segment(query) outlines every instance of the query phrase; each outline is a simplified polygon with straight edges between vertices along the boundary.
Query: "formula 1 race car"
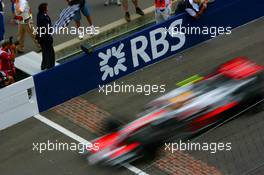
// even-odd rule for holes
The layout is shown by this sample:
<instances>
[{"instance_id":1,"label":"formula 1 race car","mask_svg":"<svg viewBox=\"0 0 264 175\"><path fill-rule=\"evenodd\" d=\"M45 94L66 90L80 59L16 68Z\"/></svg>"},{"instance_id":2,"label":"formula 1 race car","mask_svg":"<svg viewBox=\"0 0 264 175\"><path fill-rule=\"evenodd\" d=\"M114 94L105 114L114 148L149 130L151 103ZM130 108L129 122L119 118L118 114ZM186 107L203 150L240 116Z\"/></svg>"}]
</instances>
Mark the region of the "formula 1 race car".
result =
<instances>
[{"instance_id":1,"label":"formula 1 race car","mask_svg":"<svg viewBox=\"0 0 264 175\"><path fill-rule=\"evenodd\" d=\"M231 117L230 111L235 110L239 110L246 105L252 104L258 100L263 98L264 86L264 67L253 62L244 57L240 57L234 59L219 66L213 73L203 77L197 75L179 83L180 87L160 97L146 105L147 107L143 114L140 114L140 118L106 135L92 141L92 143L98 145L100 149L90 151L87 158L91 164L101 164L115 166L126 162L135 160L143 155L145 151L151 149L155 145L166 142L171 139L181 138L195 134L217 123L222 122Z\"/></svg>"}]
</instances>

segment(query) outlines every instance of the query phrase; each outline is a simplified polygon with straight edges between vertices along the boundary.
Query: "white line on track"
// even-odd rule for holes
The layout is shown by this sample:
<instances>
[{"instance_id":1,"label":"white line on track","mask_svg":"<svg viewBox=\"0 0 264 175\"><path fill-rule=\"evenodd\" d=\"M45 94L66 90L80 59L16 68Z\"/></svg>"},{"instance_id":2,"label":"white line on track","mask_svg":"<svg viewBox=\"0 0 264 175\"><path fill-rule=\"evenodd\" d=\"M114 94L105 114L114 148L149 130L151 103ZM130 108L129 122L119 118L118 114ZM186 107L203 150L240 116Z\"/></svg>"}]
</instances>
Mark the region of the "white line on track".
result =
<instances>
[{"instance_id":1,"label":"white line on track","mask_svg":"<svg viewBox=\"0 0 264 175\"><path fill-rule=\"evenodd\" d=\"M92 143L79 136L67 129L50 120L39 114L38 114L33 117L44 123L48 125L58 131L79 142L85 144L90 144ZM139 175L148 175L148 174L136 167L127 163L122 165L122 166L126 168L132 172Z\"/></svg>"}]
</instances>

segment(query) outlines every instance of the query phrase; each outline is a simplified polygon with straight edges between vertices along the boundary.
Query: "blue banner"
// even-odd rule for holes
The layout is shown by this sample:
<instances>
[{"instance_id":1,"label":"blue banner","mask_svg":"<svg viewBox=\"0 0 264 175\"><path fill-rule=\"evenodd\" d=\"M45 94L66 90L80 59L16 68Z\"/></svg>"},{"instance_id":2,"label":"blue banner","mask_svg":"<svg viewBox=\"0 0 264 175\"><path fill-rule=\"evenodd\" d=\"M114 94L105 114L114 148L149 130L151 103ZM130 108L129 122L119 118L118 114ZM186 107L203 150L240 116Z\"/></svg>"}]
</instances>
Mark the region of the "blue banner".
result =
<instances>
[{"instance_id":1,"label":"blue banner","mask_svg":"<svg viewBox=\"0 0 264 175\"><path fill-rule=\"evenodd\" d=\"M205 14L198 20L194 19L185 13L173 17L167 21L156 25L151 26L128 37L116 41L109 45L104 46L95 50L91 55L81 54L71 61L65 63L52 69L34 76L39 108L41 112L46 110L54 106L62 103L72 98L80 95L88 91L96 88L100 85L108 83L142 68L162 60L204 41L212 38L220 34L231 34L231 29L237 27L264 15L264 1L260 0L253 0L249 2L248 0L217 0L212 4L210 4Z\"/></svg>"}]
</instances>

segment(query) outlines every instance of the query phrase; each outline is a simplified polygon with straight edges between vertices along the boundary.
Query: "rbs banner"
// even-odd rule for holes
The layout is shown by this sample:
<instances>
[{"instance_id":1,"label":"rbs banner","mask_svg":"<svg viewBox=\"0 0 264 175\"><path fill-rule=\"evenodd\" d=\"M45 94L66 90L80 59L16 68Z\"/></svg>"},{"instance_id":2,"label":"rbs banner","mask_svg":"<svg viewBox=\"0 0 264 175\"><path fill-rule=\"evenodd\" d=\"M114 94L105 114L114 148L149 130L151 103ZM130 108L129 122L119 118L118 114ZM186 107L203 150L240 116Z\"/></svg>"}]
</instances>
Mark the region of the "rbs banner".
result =
<instances>
[{"instance_id":1,"label":"rbs banner","mask_svg":"<svg viewBox=\"0 0 264 175\"><path fill-rule=\"evenodd\" d=\"M143 67L148 64L165 56L169 56L184 46L186 38L184 33L174 31L172 30L182 25L182 19L176 19L171 22L166 24L170 27L159 27L133 38L120 42L116 45L101 51L98 54L99 60L101 60L99 64L100 66L100 70L102 73L102 81L112 78L128 71L131 72L131 70L136 69Z\"/></svg>"},{"instance_id":2,"label":"rbs banner","mask_svg":"<svg viewBox=\"0 0 264 175\"><path fill-rule=\"evenodd\" d=\"M157 62L170 57L183 50L221 34L230 35L232 29L251 21L264 15L264 0L254 0L250 1L250 8L248 8L249 0L221 0L209 5L208 9L201 19L196 20L184 13L173 17L167 21L163 23L149 27L130 36L116 41L109 45L104 46L95 50L91 55L82 54L70 61L45 72L35 75L34 77L39 108L40 111L44 111L54 106L62 103L72 98L80 95L88 91L96 88L100 85L106 84L130 73Z\"/></svg>"}]
</instances>

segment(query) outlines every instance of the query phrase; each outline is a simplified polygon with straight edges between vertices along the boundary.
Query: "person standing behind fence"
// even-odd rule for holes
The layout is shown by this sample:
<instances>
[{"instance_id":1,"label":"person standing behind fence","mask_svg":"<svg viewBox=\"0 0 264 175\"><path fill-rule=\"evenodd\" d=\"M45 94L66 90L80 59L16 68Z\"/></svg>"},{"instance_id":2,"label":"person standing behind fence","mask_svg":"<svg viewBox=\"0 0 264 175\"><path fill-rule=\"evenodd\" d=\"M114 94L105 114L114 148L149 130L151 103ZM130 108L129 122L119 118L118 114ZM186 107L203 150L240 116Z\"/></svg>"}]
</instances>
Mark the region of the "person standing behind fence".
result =
<instances>
[{"instance_id":1,"label":"person standing behind fence","mask_svg":"<svg viewBox=\"0 0 264 175\"><path fill-rule=\"evenodd\" d=\"M4 4L2 0L0 0L0 12L3 12Z\"/></svg>"},{"instance_id":2,"label":"person standing behind fence","mask_svg":"<svg viewBox=\"0 0 264 175\"><path fill-rule=\"evenodd\" d=\"M10 0L11 4L11 11L13 16L11 20L11 23L15 23L16 25L15 15L16 17L15 12L15 0Z\"/></svg>"},{"instance_id":3,"label":"person standing behind fence","mask_svg":"<svg viewBox=\"0 0 264 175\"><path fill-rule=\"evenodd\" d=\"M128 0L122 0L122 5L125 12L125 19L128 23L129 22L131 21L130 14L128 8ZM135 7L136 11L136 13L142 16L144 15L144 13L141 9L140 7L139 9L138 0L132 0L133 3Z\"/></svg>"},{"instance_id":4,"label":"person standing behind fence","mask_svg":"<svg viewBox=\"0 0 264 175\"><path fill-rule=\"evenodd\" d=\"M170 17L171 11L172 0L155 0L155 15L156 23L159 23L166 20Z\"/></svg>"},{"instance_id":5,"label":"person standing behind fence","mask_svg":"<svg viewBox=\"0 0 264 175\"><path fill-rule=\"evenodd\" d=\"M14 63L16 55L16 46L13 42L13 37L10 37L9 40L7 40L3 42L2 43L2 51L4 51L9 54L12 62Z\"/></svg>"},{"instance_id":6,"label":"person standing behind fence","mask_svg":"<svg viewBox=\"0 0 264 175\"><path fill-rule=\"evenodd\" d=\"M3 5L2 0L0 0L0 43L4 38L5 29L4 22L3 9Z\"/></svg>"},{"instance_id":7,"label":"person standing behind fence","mask_svg":"<svg viewBox=\"0 0 264 175\"><path fill-rule=\"evenodd\" d=\"M12 84L14 81L14 76L16 72L16 71L13 60L12 55L4 51L2 47L0 45L0 70L3 74L4 72L5 78L6 76L6 81L4 82L8 83L6 85Z\"/></svg>"},{"instance_id":8,"label":"person standing behind fence","mask_svg":"<svg viewBox=\"0 0 264 175\"><path fill-rule=\"evenodd\" d=\"M52 26L51 20L47 13L48 11L48 5L47 3L43 3L39 5L39 10L37 16L37 26L38 30L37 39L42 49L42 57L41 70L49 69L55 66L55 54L53 46L53 38L51 34L49 34L48 30L49 26ZM48 31L45 34L41 35L40 34L40 30Z\"/></svg>"},{"instance_id":9,"label":"person standing behind fence","mask_svg":"<svg viewBox=\"0 0 264 175\"><path fill-rule=\"evenodd\" d=\"M18 24L18 36L19 44L17 49L19 53L24 53L24 47L25 35L27 31L30 35L38 51L40 50L40 47L38 43L35 38L36 37L34 32L33 31L33 21L29 4L27 0L15 0L15 15L16 15L15 19L17 20Z\"/></svg>"},{"instance_id":10,"label":"person standing behind fence","mask_svg":"<svg viewBox=\"0 0 264 175\"><path fill-rule=\"evenodd\" d=\"M66 0L71 7L71 5L80 4L80 10L76 12L75 16L73 18L74 22L75 20L76 26L78 29L79 38L80 40L84 38L84 35L85 31L81 31L80 27L81 25L81 11L82 13L86 18L91 28L92 33L94 33L95 29L93 25L93 24L89 9L88 4L86 1L87 0Z\"/></svg>"},{"instance_id":11,"label":"person standing behind fence","mask_svg":"<svg viewBox=\"0 0 264 175\"><path fill-rule=\"evenodd\" d=\"M205 12L207 8L207 4L215 1L211 0L181 0L178 4L176 10L175 9L175 14L181 13L185 11L191 16L196 19L200 18L204 12Z\"/></svg>"}]
</instances>

